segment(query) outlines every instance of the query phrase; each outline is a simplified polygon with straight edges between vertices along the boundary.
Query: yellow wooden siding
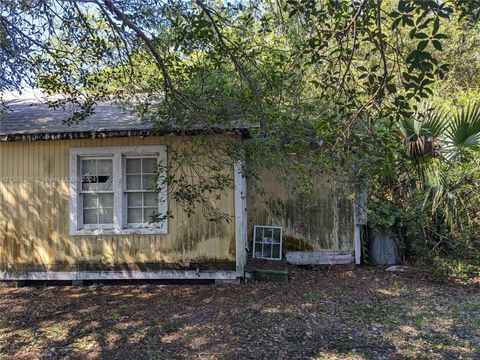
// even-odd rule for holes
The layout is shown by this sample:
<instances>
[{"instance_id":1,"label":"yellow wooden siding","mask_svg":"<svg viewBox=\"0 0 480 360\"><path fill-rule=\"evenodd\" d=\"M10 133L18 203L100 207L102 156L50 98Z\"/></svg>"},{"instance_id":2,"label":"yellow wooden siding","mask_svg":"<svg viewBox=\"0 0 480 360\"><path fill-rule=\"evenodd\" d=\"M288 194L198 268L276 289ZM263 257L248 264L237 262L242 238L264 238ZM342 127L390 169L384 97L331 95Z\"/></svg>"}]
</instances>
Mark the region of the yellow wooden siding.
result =
<instances>
[{"instance_id":1,"label":"yellow wooden siding","mask_svg":"<svg viewBox=\"0 0 480 360\"><path fill-rule=\"evenodd\" d=\"M312 251L325 250L354 250L354 231L353 202L347 198L345 193L341 194L339 190L346 191L349 187L338 183L334 174L318 173L313 179L313 192L296 194L282 179L281 174L268 170L259 176L260 182L257 187L262 191L256 190L255 184L249 184L248 193L248 213L249 233L253 239L253 225L265 225L282 226L284 230L284 249Z\"/></svg>"},{"instance_id":2,"label":"yellow wooden siding","mask_svg":"<svg viewBox=\"0 0 480 360\"><path fill-rule=\"evenodd\" d=\"M171 202L169 206L175 218L169 220L168 235L69 236L69 190L68 186L69 166L69 147L125 146L162 144L172 148L180 146L182 141L189 140L176 136L139 138L135 137L100 139L19 142L0 142L0 266L12 268L33 267L38 266L52 268L76 264L130 264L204 262L235 262L235 224L233 220L229 223L214 223L206 220L200 211L189 218L176 203ZM234 193L232 189L219 200L212 198L215 206L234 217Z\"/></svg>"}]
</instances>

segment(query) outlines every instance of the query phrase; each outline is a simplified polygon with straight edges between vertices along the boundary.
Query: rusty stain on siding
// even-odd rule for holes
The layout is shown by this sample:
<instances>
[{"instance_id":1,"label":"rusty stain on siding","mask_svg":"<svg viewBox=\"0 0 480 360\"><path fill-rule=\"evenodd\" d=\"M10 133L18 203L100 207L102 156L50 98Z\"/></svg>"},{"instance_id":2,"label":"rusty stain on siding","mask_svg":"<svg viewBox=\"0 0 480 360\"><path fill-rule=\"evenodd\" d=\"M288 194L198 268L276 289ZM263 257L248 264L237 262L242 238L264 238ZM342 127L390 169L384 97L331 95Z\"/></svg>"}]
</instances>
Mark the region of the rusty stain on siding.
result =
<instances>
[{"instance_id":1,"label":"rusty stain on siding","mask_svg":"<svg viewBox=\"0 0 480 360\"><path fill-rule=\"evenodd\" d=\"M229 247L229 252L228 250L229 255L233 258L236 254L236 241L235 236L232 236L230 240Z\"/></svg>"},{"instance_id":2,"label":"rusty stain on siding","mask_svg":"<svg viewBox=\"0 0 480 360\"><path fill-rule=\"evenodd\" d=\"M264 193L260 193L250 186L248 192L248 203L249 233L253 235L253 224L264 225L282 226L284 230L284 244L287 250L313 251L318 250L354 250L354 240L353 205L344 195L337 192L335 186L342 186L336 184L330 179L331 175L319 173L314 180L314 188L312 192L295 193L288 189L288 184L275 180L275 174L270 172L267 176L260 175L259 179L268 179L262 184Z\"/></svg>"}]
</instances>

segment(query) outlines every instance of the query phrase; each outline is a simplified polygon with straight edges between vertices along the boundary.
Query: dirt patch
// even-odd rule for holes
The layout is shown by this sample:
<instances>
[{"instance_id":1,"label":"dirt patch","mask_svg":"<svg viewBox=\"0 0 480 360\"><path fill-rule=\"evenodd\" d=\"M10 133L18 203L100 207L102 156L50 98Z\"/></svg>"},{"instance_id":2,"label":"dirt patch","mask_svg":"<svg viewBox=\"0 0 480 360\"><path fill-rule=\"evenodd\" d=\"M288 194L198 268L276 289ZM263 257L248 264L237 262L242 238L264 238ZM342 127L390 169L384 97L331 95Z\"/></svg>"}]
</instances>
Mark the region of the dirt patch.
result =
<instances>
[{"instance_id":1,"label":"dirt patch","mask_svg":"<svg viewBox=\"0 0 480 360\"><path fill-rule=\"evenodd\" d=\"M282 271L286 271L288 266L285 259L279 260L269 260L254 258L249 258L247 263L247 267L250 269L273 270Z\"/></svg>"},{"instance_id":2,"label":"dirt patch","mask_svg":"<svg viewBox=\"0 0 480 360\"><path fill-rule=\"evenodd\" d=\"M381 269L364 268L354 271L318 271L289 267L290 283L264 283L255 285L135 286L56 287L40 288L0 288L0 359L193 359L455 359L480 359L480 287L433 283L414 274L390 274Z\"/></svg>"}]
</instances>

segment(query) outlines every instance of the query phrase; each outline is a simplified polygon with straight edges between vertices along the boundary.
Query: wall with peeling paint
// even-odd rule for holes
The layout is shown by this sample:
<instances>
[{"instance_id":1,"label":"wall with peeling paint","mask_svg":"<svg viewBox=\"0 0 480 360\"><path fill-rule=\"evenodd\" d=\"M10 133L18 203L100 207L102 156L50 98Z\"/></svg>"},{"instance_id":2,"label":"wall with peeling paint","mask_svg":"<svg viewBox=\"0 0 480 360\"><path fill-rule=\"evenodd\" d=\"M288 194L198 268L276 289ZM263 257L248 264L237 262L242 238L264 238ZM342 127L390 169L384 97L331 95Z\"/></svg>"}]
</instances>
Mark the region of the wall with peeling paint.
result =
<instances>
[{"instance_id":1,"label":"wall with peeling paint","mask_svg":"<svg viewBox=\"0 0 480 360\"><path fill-rule=\"evenodd\" d=\"M175 217L169 220L169 233L165 235L69 236L69 191L68 187L69 165L69 147L121 146L162 144L172 147L180 146L180 137L176 136L139 138L135 137L74 140L7 142L0 143L0 270L79 270L117 268L163 269L190 264L190 267L225 269L235 269L235 221L219 224L207 221L200 211L189 218L176 203L169 203ZM234 215L234 191L232 190L219 199L211 198L212 203L227 214Z\"/></svg>"},{"instance_id":2,"label":"wall with peeling paint","mask_svg":"<svg viewBox=\"0 0 480 360\"><path fill-rule=\"evenodd\" d=\"M348 186L340 181L334 173L320 170L313 178L313 188L311 192L297 192L288 181L283 180L281 175L269 170L259 176L259 185L249 184L248 191L248 217L250 240L253 241L253 225L265 225L282 226L284 230L284 250L301 251L336 250L354 251L354 212L353 201L348 199Z\"/></svg>"}]
</instances>

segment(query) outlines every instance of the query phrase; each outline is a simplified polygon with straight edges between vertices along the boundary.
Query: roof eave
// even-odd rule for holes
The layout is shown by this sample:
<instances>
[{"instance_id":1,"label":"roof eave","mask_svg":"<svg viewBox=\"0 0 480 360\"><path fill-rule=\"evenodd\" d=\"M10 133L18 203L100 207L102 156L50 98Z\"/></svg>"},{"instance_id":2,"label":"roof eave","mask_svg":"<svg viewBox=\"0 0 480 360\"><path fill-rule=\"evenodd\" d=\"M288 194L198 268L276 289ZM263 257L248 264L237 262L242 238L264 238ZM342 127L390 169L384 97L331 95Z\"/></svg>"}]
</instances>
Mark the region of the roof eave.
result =
<instances>
[{"instance_id":1,"label":"roof eave","mask_svg":"<svg viewBox=\"0 0 480 360\"><path fill-rule=\"evenodd\" d=\"M227 129L215 128L209 128L208 131L204 129L176 130L141 129L123 130L109 130L73 132L50 132L22 133L0 134L0 142L42 141L55 140L68 140L87 139L104 138L127 137L165 136L166 135L183 135L188 136L203 135L234 134L238 134L242 136L242 138L250 138L251 136L250 128Z\"/></svg>"}]
</instances>

